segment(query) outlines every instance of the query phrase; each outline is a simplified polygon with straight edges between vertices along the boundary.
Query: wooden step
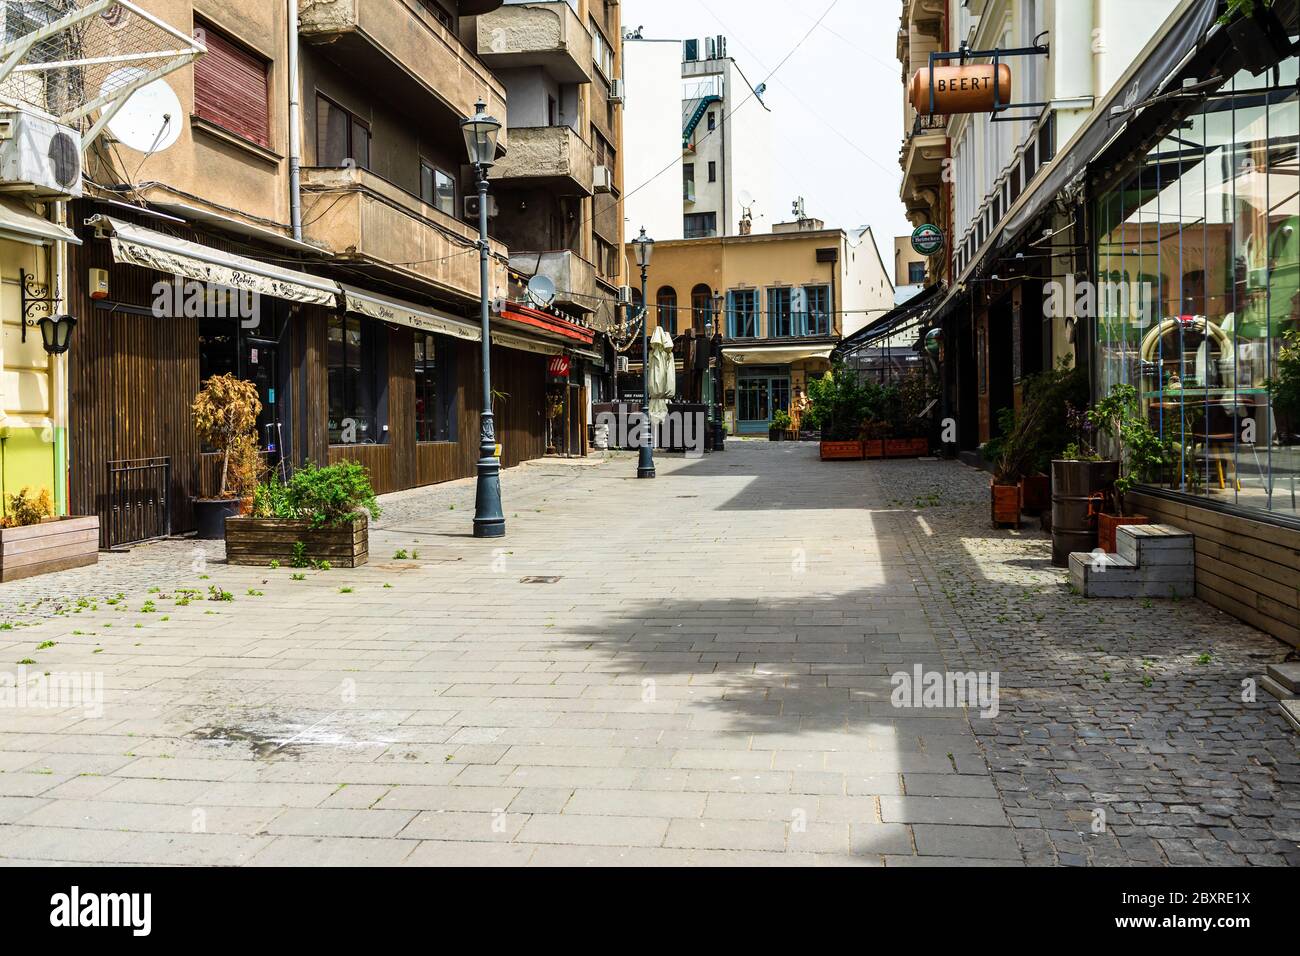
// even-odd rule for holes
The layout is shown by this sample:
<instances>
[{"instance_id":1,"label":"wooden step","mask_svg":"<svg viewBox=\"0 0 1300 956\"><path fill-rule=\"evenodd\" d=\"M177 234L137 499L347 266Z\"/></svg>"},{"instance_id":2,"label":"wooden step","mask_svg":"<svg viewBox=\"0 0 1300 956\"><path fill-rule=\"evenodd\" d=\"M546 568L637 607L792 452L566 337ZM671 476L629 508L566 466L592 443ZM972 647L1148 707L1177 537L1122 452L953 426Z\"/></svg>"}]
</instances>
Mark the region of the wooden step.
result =
<instances>
[{"instance_id":1,"label":"wooden step","mask_svg":"<svg viewBox=\"0 0 1300 956\"><path fill-rule=\"evenodd\" d=\"M1283 687L1291 691L1293 695L1300 696L1300 661L1269 665L1267 671L1268 677Z\"/></svg>"}]
</instances>

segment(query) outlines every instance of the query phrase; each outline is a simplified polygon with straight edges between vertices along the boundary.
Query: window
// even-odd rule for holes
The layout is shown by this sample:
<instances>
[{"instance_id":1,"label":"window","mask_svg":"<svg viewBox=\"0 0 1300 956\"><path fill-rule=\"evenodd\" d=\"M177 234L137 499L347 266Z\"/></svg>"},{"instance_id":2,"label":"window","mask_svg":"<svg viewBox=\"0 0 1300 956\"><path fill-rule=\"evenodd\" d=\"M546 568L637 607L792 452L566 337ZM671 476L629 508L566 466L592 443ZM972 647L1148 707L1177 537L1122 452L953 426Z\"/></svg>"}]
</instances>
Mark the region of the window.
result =
<instances>
[{"instance_id":1,"label":"window","mask_svg":"<svg viewBox=\"0 0 1300 956\"><path fill-rule=\"evenodd\" d=\"M200 118L264 147L270 148L269 83L268 78L269 62L259 55L248 50L215 28L196 20L195 36L206 46L208 52L194 62L195 114Z\"/></svg>"},{"instance_id":2,"label":"window","mask_svg":"<svg viewBox=\"0 0 1300 956\"><path fill-rule=\"evenodd\" d=\"M690 202L694 202L696 197L695 180L695 166L691 163L687 163L683 165L683 196L686 201Z\"/></svg>"},{"instance_id":3,"label":"window","mask_svg":"<svg viewBox=\"0 0 1300 956\"><path fill-rule=\"evenodd\" d=\"M593 61L606 79L611 79L615 77L614 60L614 54L608 42L599 28L594 18L590 18L590 30L593 40Z\"/></svg>"},{"instance_id":4,"label":"window","mask_svg":"<svg viewBox=\"0 0 1300 956\"><path fill-rule=\"evenodd\" d=\"M382 411L381 383L386 382L386 333L380 324L362 320L356 316L331 314L327 324L328 358L329 440L333 444L380 444L386 439L380 420Z\"/></svg>"},{"instance_id":5,"label":"window","mask_svg":"<svg viewBox=\"0 0 1300 956\"><path fill-rule=\"evenodd\" d=\"M717 231L717 213L711 212L707 213L687 214L684 218L684 234L686 239L710 237L715 236Z\"/></svg>"},{"instance_id":6,"label":"window","mask_svg":"<svg viewBox=\"0 0 1300 956\"><path fill-rule=\"evenodd\" d=\"M810 336L827 336L831 334L831 313L832 309L829 286L811 286L804 289L807 299L807 312L803 334Z\"/></svg>"},{"instance_id":7,"label":"window","mask_svg":"<svg viewBox=\"0 0 1300 956\"><path fill-rule=\"evenodd\" d=\"M675 290L671 287L662 287L657 294L658 326L665 329L671 336L676 337L677 333L677 296Z\"/></svg>"},{"instance_id":8,"label":"window","mask_svg":"<svg viewBox=\"0 0 1300 956\"><path fill-rule=\"evenodd\" d=\"M456 440L454 408L455 378L451 364L453 353L446 339L424 332L416 332L414 343L415 423L417 442L448 442Z\"/></svg>"},{"instance_id":9,"label":"window","mask_svg":"<svg viewBox=\"0 0 1300 956\"><path fill-rule=\"evenodd\" d=\"M421 160L421 197L424 202L437 208L448 215L456 215L456 182L452 175Z\"/></svg>"},{"instance_id":10,"label":"window","mask_svg":"<svg viewBox=\"0 0 1300 956\"><path fill-rule=\"evenodd\" d=\"M711 184L717 182L717 165L716 161L710 161L708 164L708 180Z\"/></svg>"},{"instance_id":11,"label":"window","mask_svg":"<svg viewBox=\"0 0 1300 956\"><path fill-rule=\"evenodd\" d=\"M926 276L926 262L912 262L908 264L908 276L909 284L924 284Z\"/></svg>"},{"instance_id":12,"label":"window","mask_svg":"<svg viewBox=\"0 0 1300 956\"><path fill-rule=\"evenodd\" d=\"M795 334L792 309L792 290L788 288L773 288L768 290L768 321L769 337L789 337Z\"/></svg>"},{"instance_id":13,"label":"window","mask_svg":"<svg viewBox=\"0 0 1300 956\"><path fill-rule=\"evenodd\" d=\"M604 166L614 169L616 164L616 151L607 139L593 123L591 129L591 141L593 150L595 154L595 165Z\"/></svg>"},{"instance_id":14,"label":"window","mask_svg":"<svg viewBox=\"0 0 1300 956\"><path fill-rule=\"evenodd\" d=\"M713 132L716 128L716 113L710 110L707 114L707 129Z\"/></svg>"},{"instance_id":15,"label":"window","mask_svg":"<svg viewBox=\"0 0 1300 956\"><path fill-rule=\"evenodd\" d=\"M612 282L618 278L620 274L617 251L612 244L593 234L597 271L600 277Z\"/></svg>"},{"instance_id":16,"label":"window","mask_svg":"<svg viewBox=\"0 0 1300 956\"><path fill-rule=\"evenodd\" d=\"M728 293L728 338L757 338L759 334L758 294L756 290L735 290Z\"/></svg>"},{"instance_id":17,"label":"window","mask_svg":"<svg viewBox=\"0 0 1300 956\"><path fill-rule=\"evenodd\" d=\"M448 30L455 32L455 24L451 13L436 0L418 0L419 4L428 11Z\"/></svg>"},{"instance_id":18,"label":"window","mask_svg":"<svg viewBox=\"0 0 1300 956\"><path fill-rule=\"evenodd\" d=\"M701 284L694 287L691 298L692 304L692 324L697 332L703 333L713 321L713 293L709 286Z\"/></svg>"},{"instance_id":19,"label":"window","mask_svg":"<svg viewBox=\"0 0 1300 956\"><path fill-rule=\"evenodd\" d=\"M347 165L349 160L362 168L369 168L371 132L369 124L322 95L317 96L317 165L324 167L341 167Z\"/></svg>"}]
</instances>

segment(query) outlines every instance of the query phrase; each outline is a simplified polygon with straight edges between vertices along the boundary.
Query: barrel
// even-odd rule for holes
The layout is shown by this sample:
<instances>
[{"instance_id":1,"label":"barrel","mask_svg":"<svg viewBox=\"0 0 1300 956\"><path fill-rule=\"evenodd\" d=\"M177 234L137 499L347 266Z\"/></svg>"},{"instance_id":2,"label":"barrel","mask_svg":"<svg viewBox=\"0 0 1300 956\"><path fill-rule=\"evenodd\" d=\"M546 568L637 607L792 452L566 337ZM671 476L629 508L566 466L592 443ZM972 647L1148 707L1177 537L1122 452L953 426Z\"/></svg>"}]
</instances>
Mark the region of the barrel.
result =
<instances>
[{"instance_id":1,"label":"barrel","mask_svg":"<svg viewBox=\"0 0 1300 956\"><path fill-rule=\"evenodd\" d=\"M935 66L933 72L935 92L933 113L941 115L992 112L995 106L995 76L996 81L997 103L1003 106L1011 105L1012 74L1009 65L1003 64L968 64L960 66ZM930 89L932 72L928 66L916 71L909 85L910 103L918 114L925 116L931 115Z\"/></svg>"},{"instance_id":2,"label":"barrel","mask_svg":"<svg viewBox=\"0 0 1300 956\"><path fill-rule=\"evenodd\" d=\"M1098 541L1096 520L1090 513L1093 496L1112 487L1118 476L1118 461L1053 461L1052 466L1053 482L1052 515L1053 566L1068 567L1070 553L1081 552L1090 553L1096 549Z\"/></svg>"}]
</instances>

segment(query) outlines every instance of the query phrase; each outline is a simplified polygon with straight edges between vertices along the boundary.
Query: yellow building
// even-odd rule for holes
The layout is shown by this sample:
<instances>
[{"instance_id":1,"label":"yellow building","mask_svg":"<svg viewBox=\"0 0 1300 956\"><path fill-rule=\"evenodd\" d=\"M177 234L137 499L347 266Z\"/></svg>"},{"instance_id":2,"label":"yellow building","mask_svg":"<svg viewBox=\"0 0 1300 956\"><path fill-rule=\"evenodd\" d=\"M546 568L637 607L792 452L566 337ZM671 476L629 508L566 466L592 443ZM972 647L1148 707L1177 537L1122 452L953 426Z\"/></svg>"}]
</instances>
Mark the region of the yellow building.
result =
<instances>
[{"instance_id":1,"label":"yellow building","mask_svg":"<svg viewBox=\"0 0 1300 956\"><path fill-rule=\"evenodd\" d=\"M698 336L720 326L723 337L724 418L730 435L766 434L776 411L789 409L795 396L806 391L807 381L829 371L831 352L843 336L888 312L893 306L894 286L869 229L850 235L839 229L827 229L819 220L776 225L770 234L668 241L656 244L646 282L650 328L662 326L676 339L692 329ZM629 276L639 277L633 244L628 244Z\"/></svg>"}]
</instances>

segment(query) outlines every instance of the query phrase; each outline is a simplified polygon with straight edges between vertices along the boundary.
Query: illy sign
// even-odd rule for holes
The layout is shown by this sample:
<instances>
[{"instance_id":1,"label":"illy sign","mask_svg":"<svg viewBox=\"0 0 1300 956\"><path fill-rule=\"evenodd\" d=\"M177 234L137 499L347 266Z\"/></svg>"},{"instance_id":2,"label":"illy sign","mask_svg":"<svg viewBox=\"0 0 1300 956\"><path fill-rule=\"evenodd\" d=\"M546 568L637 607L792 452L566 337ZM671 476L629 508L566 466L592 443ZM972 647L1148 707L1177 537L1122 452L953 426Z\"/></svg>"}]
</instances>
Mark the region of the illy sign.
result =
<instances>
[{"instance_id":1,"label":"illy sign","mask_svg":"<svg viewBox=\"0 0 1300 956\"><path fill-rule=\"evenodd\" d=\"M569 377L571 368L571 359L566 356L555 356L550 359L548 371L549 377L557 379L566 379Z\"/></svg>"}]
</instances>

